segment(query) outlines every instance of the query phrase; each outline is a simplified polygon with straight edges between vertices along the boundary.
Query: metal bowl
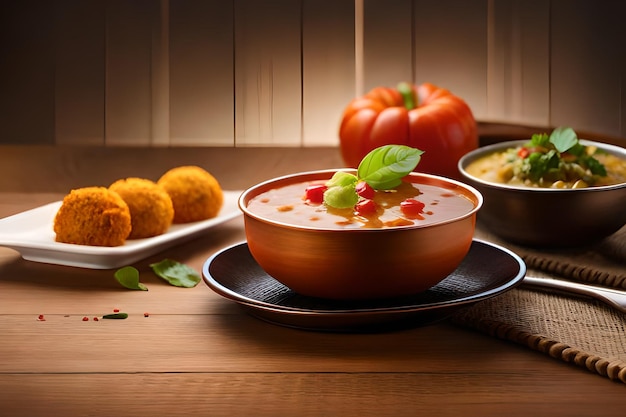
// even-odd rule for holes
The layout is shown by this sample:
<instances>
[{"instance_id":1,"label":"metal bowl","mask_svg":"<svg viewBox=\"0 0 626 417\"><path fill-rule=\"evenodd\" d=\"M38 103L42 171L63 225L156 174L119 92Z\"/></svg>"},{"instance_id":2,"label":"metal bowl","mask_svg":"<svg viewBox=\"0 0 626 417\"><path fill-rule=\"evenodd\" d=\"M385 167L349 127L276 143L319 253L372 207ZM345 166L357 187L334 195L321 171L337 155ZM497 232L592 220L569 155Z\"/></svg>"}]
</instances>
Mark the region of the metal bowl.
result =
<instances>
[{"instance_id":1,"label":"metal bowl","mask_svg":"<svg viewBox=\"0 0 626 417\"><path fill-rule=\"evenodd\" d=\"M482 204L482 196L475 189L460 182L437 176L412 173L406 178L413 183L434 185L460 193L473 203L474 208L465 215L428 225L403 226L377 229L337 229L296 226L263 218L248 209L248 202L256 196L268 190L306 181L330 179L337 170L325 170L294 174L270 180L252 187L243 192L239 200L239 206L244 215L246 236L250 252L259 265L271 276L297 293L308 296L340 300L378 299L420 293L434 286L456 269L468 252L473 238L477 212Z\"/></svg>"},{"instance_id":2,"label":"metal bowl","mask_svg":"<svg viewBox=\"0 0 626 417\"><path fill-rule=\"evenodd\" d=\"M486 181L473 176L466 171L466 167L475 160L492 153L523 145L527 140L503 142L483 147L468 153L459 160L458 167L465 181L480 191L484 198L484 205L478 216L479 221L494 234L510 242L532 247L571 247L591 244L614 233L626 223L626 182L616 185L571 189L534 188L501 184ZM626 149L616 146L593 141L581 140L581 144L595 146L604 151L626 160Z\"/></svg>"}]
</instances>

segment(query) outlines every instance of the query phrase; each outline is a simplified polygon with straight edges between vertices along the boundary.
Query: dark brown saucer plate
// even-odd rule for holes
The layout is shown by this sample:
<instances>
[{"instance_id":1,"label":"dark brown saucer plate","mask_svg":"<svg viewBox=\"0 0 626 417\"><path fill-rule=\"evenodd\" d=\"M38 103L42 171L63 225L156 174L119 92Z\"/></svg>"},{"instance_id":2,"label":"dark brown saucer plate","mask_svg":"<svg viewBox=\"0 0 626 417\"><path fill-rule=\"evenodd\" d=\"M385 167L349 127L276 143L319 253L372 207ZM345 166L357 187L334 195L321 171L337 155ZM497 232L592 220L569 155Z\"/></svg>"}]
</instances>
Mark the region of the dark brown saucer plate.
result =
<instances>
[{"instance_id":1,"label":"dark brown saucer plate","mask_svg":"<svg viewBox=\"0 0 626 417\"><path fill-rule=\"evenodd\" d=\"M297 294L270 276L256 263L245 242L228 247L210 257L203 265L202 273L205 283L218 294L239 304L250 314L260 319L279 325L317 331L354 332L386 331L429 324L446 318L456 310L500 294L513 288L522 282L526 272L526 265L517 254L501 246L475 239L466 257L456 270L437 285L420 294L389 299L358 301L337 301L310 297Z\"/></svg>"}]
</instances>

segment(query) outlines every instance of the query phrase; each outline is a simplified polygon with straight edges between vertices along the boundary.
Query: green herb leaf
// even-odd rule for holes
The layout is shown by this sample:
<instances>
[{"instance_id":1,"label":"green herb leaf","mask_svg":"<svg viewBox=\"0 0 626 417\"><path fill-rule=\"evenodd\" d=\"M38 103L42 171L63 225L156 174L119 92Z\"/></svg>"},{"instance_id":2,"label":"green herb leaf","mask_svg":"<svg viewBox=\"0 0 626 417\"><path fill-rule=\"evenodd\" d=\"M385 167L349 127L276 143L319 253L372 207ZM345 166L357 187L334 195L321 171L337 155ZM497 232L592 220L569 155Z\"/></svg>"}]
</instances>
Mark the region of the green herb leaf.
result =
<instances>
[{"instance_id":1,"label":"green herb leaf","mask_svg":"<svg viewBox=\"0 0 626 417\"><path fill-rule=\"evenodd\" d=\"M525 162L524 168L530 179L535 182L547 174L547 172L551 170L558 169L560 161L559 155L555 150L551 150L546 153L535 152L529 155Z\"/></svg>"},{"instance_id":2,"label":"green herb leaf","mask_svg":"<svg viewBox=\"0 0 626 417\"><path fill-rule=\"evenodd\" d=\"M115 313L111 314L108 314L103 316L103 319L124 319L128 318L128 314L126 313Z\"/></svg>"},{"instance_id":3,"label":"green herb leaf","mask_svg":"<svg viewBox=\"0 0 626 417\"><path fill-rule=\"evenodd\" d=\"M586 154L586 147L578 143L573 146L567 150L567 153L569 153L577 157L584 157Z\"/></svg>"},{"instance_id":4,"label":"green herb leaf","mask_svg":"<svg viewBox=\"0 0 626 417\"><path fill-rule=\"evenodd\" d=\"M606 176L607 172L604 165L588 153L588 147L580 143L574 130L569 127L557 127L549 136L545 133L532 135L528 147L536 147L536 151L532 153L526 158L522 160L521 171L528 179L534 182L545 181L568 180L576 172L587 170L594 176ZM594 180L587 177L586 181Z\"/></svg>"},{"instance_id":5,"label":"green herb leaf","mask_svg":"<svg viewBox=\"0 0 626 417\"><path fill-rule=\"evenodd\" d=\"M143 284L139 282L139 273L137 269L131 266L127 266L117 270L114 274L114 276L119 283L126 288L135 290L139 290L148 291L148 288Z\"/></svg>"},{"instance_id":6,"label":"green herb leaf","mask_svg":"<svg viewBox=\"0 0 626 417\"><path fill-rule=\"evenodd\" d=\"M396 187L401 183L401 179L413 171L420 161L423 151L403 145L387 145L375 149L366 155L361 162L358 168L358 178L366 182L373 188L379 190L384 190Z\"/></svg>"},{"instance_id":7,"label":"green herb leaf","mask_svg":"<svg viewBox=\"0 0 626 417\"><path fill-rule=\"evenodd\" d=\"M341 209L352 207L357 204L359 197L356 191L356 185L361 180L366 182L373 188L379 190L386 190L396 187L401 184L401 179L413 171L419 162L424 151L402 145L386 145L373 150L364 157L359 166L356 175L341 171L337 172L326 184L328 188L324 193L324 203L328 206Z\"/></svg>"},{"instance_id":8,"label":"green herb leaf","mask_svg":"<svg viewBox=\"0 0 626 417\"><path fill-rule=\"evenodd\" d=\"M550 144L549 139L549 135L546 133L539 133L537 134L533 134L531 137L530 144L528 145L532 146L549 147Z\"/></svg>"},{"instance_id":9,"label":"green herb leaf","mask_svg":"<svg viewBox=\"0 0 626 417\"><path fill-rule=\"evenodd\" d=\"M577 136L575 132L572 128L568 127L558 127L553 130L550 136L550 142L553 144L557 151L562 153L568 150L577 144L578 144L578 140Z\"/></svg>"},{"instance_id":10,"label":"green herb leaf","mask_svg":"<svg viewBox=\"0 0 626 417\"><path fill-rule=\"evenodd\" d=\"M156 263L150 264L150 266L157 276L163 279L170 284L174 286L190 288L195 287L201 280L200 275L192 268L186 265L170 259L164 259L163 261Z\"/></svg>"},{"instance_id":11,"label":"green herb leaf","mask_svg":"<svg viewBox=\"0 0 626 417\"><path fill-rule=\"evenodd\" d=\"M585 165L589 169L592 174L600 176L606 176L607 172L605 166L599 161L595 158L591 156L586 156L581 159L581 163Z\"/></svg>"}]
</instances>

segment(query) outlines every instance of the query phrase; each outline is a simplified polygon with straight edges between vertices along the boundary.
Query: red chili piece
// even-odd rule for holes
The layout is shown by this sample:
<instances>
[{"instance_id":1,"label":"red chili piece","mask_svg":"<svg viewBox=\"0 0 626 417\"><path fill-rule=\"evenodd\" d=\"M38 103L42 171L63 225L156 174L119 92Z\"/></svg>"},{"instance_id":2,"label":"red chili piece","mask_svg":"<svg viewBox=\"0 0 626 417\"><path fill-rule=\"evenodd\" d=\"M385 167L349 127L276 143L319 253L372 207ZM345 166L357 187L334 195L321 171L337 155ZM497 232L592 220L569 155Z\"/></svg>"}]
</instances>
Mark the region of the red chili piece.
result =
<instances>
[{"instance_id":1,"label":"red chili piece","mask_svg":"<svg viewBox=\"0 0 626 417\"><path fill-rule=\"evenodd\" d=\"M44 321L46 320L43 314L41 314L39 315L37 320L40 321Z\"/></svg>"},{"instance_id":2,"label":"red chili piece","mask_svg":"<svg viewBox=\"0 0 626 417\"><path fill-rule=\"evenodd\" d=\"M363 199L358 202L355 207L355 212L359 215L365 215L372 214L376 212L376 204L373 200L367 199Z\"/></svg>"},{"instance_id":3,"label":"red chili piece","mask_svg":"<svg viewBox=\"0 0 626 417\"><path fill-rule=\"evenodd\" d=\"M375 191L369 184L364 181L360 181L356 186L356 191L358 195L366 199L373 199L375 195Z\"/></svg>"},{"instance_id":4,"label":"red chili piece","mask_svg":"<svg viewBox=\"0 0 626 417\"><path fill-rule=\"evenodd\" d=\"M112 312L116 313L120 311L118 308L116 308L112 310L114 311Z\"/></svg>"},{"instance_id":5,"label":"red chili piece","mask_svg":"<svg viewBox=\"0 0 626 417\"><path fill-rule=\"evenodd\" d=\"M94 317L93 320L94 321L99 321L99 318L98 317Z\"/></svg>"},{"instance_id":6,"label":"red chili piece","mask_svg":"<svg viewBox=\"0 0 626 417\"><path fill-rule=\"evenodd\" d=\"M85 316L85 317L82 318L82 321L88 321L89 319L89 318Z\"/></svg>"},{"instance_id":7,"label":"red chili piece","mask_svg":"<svg viewBox=\"0 0 626 417\"><path fill-rule=\"evenodd\" d=\"M400 207L403 214L408 217L416 217L422 213L425 206L425 204L415 199L410 198L405 200L400 203Z\"/></svg>"},{"instance_id":8,"label":"red chili piece","mask_svg":"<svg viewBox=\"0 0 626 417\"><path fill-rule=\"evenodd\" d=\"M309 186L305 190L305 198L309 203L316 204L323 204L323 199L324 193L328 187L323 184L314 184Z\"/></svg>"},{"instance_id":9,"label":"red chili piece","mask_svg":"<svg viewBox=\"0 0 626 417\"><path fill-rule=\"evenodd\" d=\"M144 317L149 317L149 313L145 312L147 313L144 313Z\"/></svg>"},{"instance_id":10,"label":"red chili piece","mask_svg":"<svg viewBox=\"0 0 626 417\"><path fill-rule=\"evenodd\" d=\"M520 158L525 159L530 154L530 150L527 148L523 147L518 150L517 154Z\"/></svg>"}]
</instances>

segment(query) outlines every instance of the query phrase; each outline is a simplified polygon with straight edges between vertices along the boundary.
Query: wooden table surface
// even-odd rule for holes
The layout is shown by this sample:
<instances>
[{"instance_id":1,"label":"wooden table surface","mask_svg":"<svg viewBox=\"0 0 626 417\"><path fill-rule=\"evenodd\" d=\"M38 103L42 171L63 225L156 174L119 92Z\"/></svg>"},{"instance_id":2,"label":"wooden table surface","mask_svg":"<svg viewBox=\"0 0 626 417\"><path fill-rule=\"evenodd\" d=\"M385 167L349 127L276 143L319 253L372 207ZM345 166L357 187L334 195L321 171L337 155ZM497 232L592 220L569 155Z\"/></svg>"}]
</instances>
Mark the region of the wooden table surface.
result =
<instances>
[{"instance_id":1,"label":"wooden table surface","mask_svg":"<svg viewBox=\"0 0 626 417\"><path fill-rule=\"evenodd\" d=\"M202 282L194 289L172 287L151 274L149 264L167 257L181 261L200 271L207 258L222 248L245 239L240 216L201 237L134 263L149 291L132 291L121 287L113 277L114 270L92 270L25 261L12 249L0 248L0 416L178 416L182 415L231 416L527 416L623 416L625 386L522 347L444 322L405 330L371 334L337 334L297 330L266 323L246 314L238 305L216 294ZM172 165L199 164L213 172L226 189L236 190L273 176L301 170L333 167L340 163L336 149L123 149L111 150L3 147L0 151L0 218L59 199L73 186L106 185L123 176L141 176L154 179ZM92 320L116 309L129 313L127 320Z\"/></svg>"}]
</instances>

